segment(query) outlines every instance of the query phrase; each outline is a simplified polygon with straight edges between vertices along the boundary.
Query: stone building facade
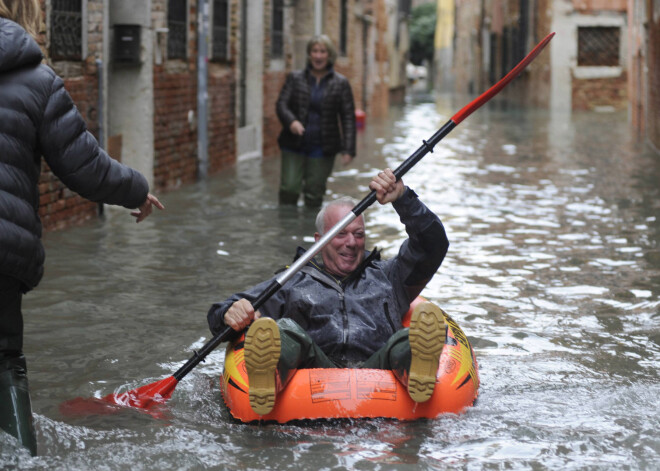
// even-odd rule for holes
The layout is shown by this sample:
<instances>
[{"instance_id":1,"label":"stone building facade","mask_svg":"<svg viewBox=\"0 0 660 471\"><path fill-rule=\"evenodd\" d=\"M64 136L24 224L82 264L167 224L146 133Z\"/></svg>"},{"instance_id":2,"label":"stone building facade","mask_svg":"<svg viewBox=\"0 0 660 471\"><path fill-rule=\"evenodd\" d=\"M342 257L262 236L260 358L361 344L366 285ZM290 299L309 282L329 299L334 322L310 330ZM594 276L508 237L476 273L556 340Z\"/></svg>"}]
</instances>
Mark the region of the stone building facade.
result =
<instances>
[{"instance_id":1,"label":"stone building facade","mask_svg":"<svg viewBox=\"0 0 660 471\"><path fill-rule=\"evenodd\" d=\"M563 0L552 3L552 8L549 12L553 18L551 28L558 33L552 48L551 105L555 108L575 110L625 110L628 105L627 85L628 75L627 50L627 0Z\"/></svg>"},{"instance_id":2,"label":"stone building facade","mask_svg":"<svg viewBox=\"0 0 660 471\"><path fill-rule=\"evenodd\" d=\"M630 78L628 82L631 122L645 140L660 153L660 1L654 0L628 0L629 48L629 62Z\"/></svg>"},{"instance_id":3,"label":"stone building facade","mask_svg":"<svg viewBox=\"0 0 660 471\"><path fill-rule=\"evenodd\" d=\"M328 34L341 51L335 69L350 78L357 106L371 117L386 115L393 80L389 64L393 51L389 16L395 13L402 22L401 9L410 2L385 0L153 0L42 0L46 28L41 40L48 64L60 75L91 130L113 157L142 172L158 192L195 181L201 175L212 174L244 158L268 158L279 154L276 140L281 128L275 113L275 102L288 72L306 65L306 42L313 34ZM46 229L62 227L96 216L100 208L67 190L44 164L40 185L41 201L40 213ZM407 55L399 44L398 55Z\"/></svg>"},{"instance_id":4,"label":"stone building facade","mask_svg":"<svg viewBox=\"0 0 660 471\"><path fill-rule=\"evenodd\" d=\"M533 103L559 110L602 109L623 109L627 106L626 15L626 0L465 0L458 2L451 0L438 0L439 11L450 11L454 16L452 78L458 91L473 93L486 89L509 71L544 37L551 32L557 32L548 50L542 54L525 70L517 86Z\"/></svg>"},{"instance_id":5,"label":"stone building facade","mask_svg":"<svg viewBox=\"0 0 660 471\"><path fill-rule=\"evenodd\" d=\"M438 0L438 27L436 31L436 62L437 66L435 87L440 90L453 90L464 93L481 93L505 75L544 37L550 32L550 20L547 13L551 0L465 0L458 2L454 0ZM529 92L532 102L547 102L549 91L547 87L549 71L549 58L547 53L539 56L505 93L515 88L517 94ZM534 84L526 87L524 83Z\"/></svg>"},{"instance_id":6,"label":"stone building facade","mask_svg":"<svg viewBox=\"0 0 660 471\"><path fill-rule=\"evenodd\" d=\"M485 90L515 65L538 41L551 32L557 33L547 51L538 56L511 88L516 94L525 96L529 102L561 113L579 110L608 111L628 109L632 124L643 138L656 149L660 149L660 19L660 2L656 0L438 0L438 28L436 32L436 89L475 93Z\"/></svg>"}]
</instances>

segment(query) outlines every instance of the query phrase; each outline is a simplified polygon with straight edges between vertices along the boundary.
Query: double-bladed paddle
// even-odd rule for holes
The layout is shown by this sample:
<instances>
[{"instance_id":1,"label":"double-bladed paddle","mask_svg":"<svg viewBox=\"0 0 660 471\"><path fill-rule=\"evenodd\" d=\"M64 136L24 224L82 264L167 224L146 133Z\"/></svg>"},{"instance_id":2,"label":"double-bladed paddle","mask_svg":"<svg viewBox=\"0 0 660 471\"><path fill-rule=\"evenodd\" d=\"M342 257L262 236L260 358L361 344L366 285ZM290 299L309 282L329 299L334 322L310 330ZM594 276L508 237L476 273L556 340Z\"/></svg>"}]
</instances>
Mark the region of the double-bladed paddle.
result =
<instances>
[{"instance_id":1,"label":"double-bladed paddle","mask_svg":"<svg viewBox=\"0 0 660 471\"><path fill-rule=\"evenodd\" d=\"M171 376L159 381L121 393L114 393L96 400L104 403L146 409L163 402L170 398L177 384L198 364L221 343L230 340L236 333L230 327L226 327L210 340ZM503 89L527 67L551 40L555 33L550 33L518 64L505 76L489 89L459 111L427 141L423 141L422 145L393 172L398 180L404 175L429 152L433 152L434 146L465 119ZM273 280L269 286L251 303L256 311L296 273L314 257L324 246L376 201L376 191L371 192L300 257L285 271ZM65 409L71 410L73 405L74 399Z\"/></svg>"}]
</instances>

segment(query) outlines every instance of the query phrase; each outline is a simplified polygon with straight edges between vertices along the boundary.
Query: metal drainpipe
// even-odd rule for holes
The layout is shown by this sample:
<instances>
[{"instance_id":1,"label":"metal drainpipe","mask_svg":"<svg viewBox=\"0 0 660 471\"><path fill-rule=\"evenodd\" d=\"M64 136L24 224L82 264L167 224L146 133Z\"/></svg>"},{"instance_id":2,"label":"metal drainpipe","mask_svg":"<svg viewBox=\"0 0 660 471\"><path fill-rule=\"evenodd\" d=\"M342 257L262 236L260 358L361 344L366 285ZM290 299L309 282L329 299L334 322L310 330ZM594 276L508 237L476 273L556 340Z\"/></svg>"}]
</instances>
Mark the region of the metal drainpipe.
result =
<instances>
[{"instance_id":1,"label":"metal drainpipe","mask_svg":"<svg viewBox=\"0 0 660 471\"><path fill-rule=\"evenodd\" d=\"M208 38L209 16L209 7L208 0L200 0L200 6L198 16L198 58L197 56L198 70L197 115L198 121L197 131L198 137L198 172L200 178L205 178L208 173Z\"/></svg>"},{"instance_id":2,"label":"metal drainpipe","mask_svg":"<svg viewBox=\"0 0 660 471\"><path fill-rule=\"evenodd\" d=\"M97 58L95 62L97 67L98 93L97 115L98 127L98 141L100 146L104 148L104 131L103 120L104 116L103 87L103 61ZM103 216L104 210L104 204L100 201L98 204L98 214Z\"/></svg>"}]
</instances>

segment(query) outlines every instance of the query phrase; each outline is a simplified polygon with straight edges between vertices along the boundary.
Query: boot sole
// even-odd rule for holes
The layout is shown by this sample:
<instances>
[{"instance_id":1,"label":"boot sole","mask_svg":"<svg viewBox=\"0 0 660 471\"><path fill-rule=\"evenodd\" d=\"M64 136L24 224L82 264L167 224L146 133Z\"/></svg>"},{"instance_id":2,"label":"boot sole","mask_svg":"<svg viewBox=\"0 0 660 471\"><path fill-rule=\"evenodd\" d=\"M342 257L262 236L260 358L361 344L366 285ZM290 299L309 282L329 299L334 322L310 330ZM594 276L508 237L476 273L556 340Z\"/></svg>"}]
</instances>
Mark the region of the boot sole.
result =
<instances>
[{"instance_id":1,"label":"boot sole","mask_svg":"<svg viewBox=\"0 0 660 471\"><path fill-rule=\"evenodd\" d=\"M408 381L408 391L411 398L416 402L425 402L430 398L434 391L440 355L444 347L447 325L444 319L443 312L440 308L431 303L422 303L415 308L410 321L409 337L411 352L411 363Z\"/></svg>"},{"instance_id":2,"label":"boot sole","mask_svg":"<svg viewBox=\"0 0 660 471\"><path fill-rule=\"evenodd\" d=\"M280 357L280 349L281 345L279 329L275 321L269 318L260 318L252 324L247 333L245 340L244 355L249 382L249 398L250 406L257 415L264 415L270 412L274 407L276 394L276 386L275 377L277 365Z\"/></svg>"}]
</instances>

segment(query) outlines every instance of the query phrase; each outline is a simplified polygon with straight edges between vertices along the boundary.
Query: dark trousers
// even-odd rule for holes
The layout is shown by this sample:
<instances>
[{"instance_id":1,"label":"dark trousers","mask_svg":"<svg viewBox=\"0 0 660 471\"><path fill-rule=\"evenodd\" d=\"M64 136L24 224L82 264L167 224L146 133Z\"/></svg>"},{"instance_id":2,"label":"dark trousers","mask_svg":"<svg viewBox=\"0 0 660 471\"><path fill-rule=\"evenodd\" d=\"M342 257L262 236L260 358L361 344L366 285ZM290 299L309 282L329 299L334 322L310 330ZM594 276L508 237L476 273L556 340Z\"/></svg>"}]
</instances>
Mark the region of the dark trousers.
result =
<instances>
[{"instance_id":1,"label":"dark trousers","mask_svg":"<svg viewBox=\"0 0 660 471\"><path fill-rule=\"evenodd\" d=\"M31 454L36 455L36 437L33 422L27 376L26 360L22 352L23 342L23 319L21 309L22 296L20 283L17 279L5 276L0 276L0 428L18 439L21 444L30 450Z\"/></svg>"},{"instance_id":2,"label":"dark trousers","mask_svg":"<svg viewBox=\"0 0 660 471\"><path fill-rule=\"evenodd\" d=\"M327 180L333 170L334 158L324 157L310 157L301 153L282 150L281 160L281 180L279 194L279 202L286 205L297 204L300 193L304 195L305 207L316 208L321 206L326 189Z\"/></svg>"},{"instance_id":3,"label":"dark trousers","mask_svg":"<svg viewBox=\"0 0 660 471\"><path fill-rule=\"evenodd\" d=\"M304 329L291 319L285 318L277 321L281 340L281 353L278 365L279 381L279 388L283 388L296 370L300 368L336 368L340 367L331 360L327 356L311 338ZM383 347L378 350L365 361L358 365L350 366L357 368L367 368L392 370L398 380L406 386L411 360L410 344L408 335L409 329L405 328L398 331L390 337Z\"/></svg>"}]
</instances>

